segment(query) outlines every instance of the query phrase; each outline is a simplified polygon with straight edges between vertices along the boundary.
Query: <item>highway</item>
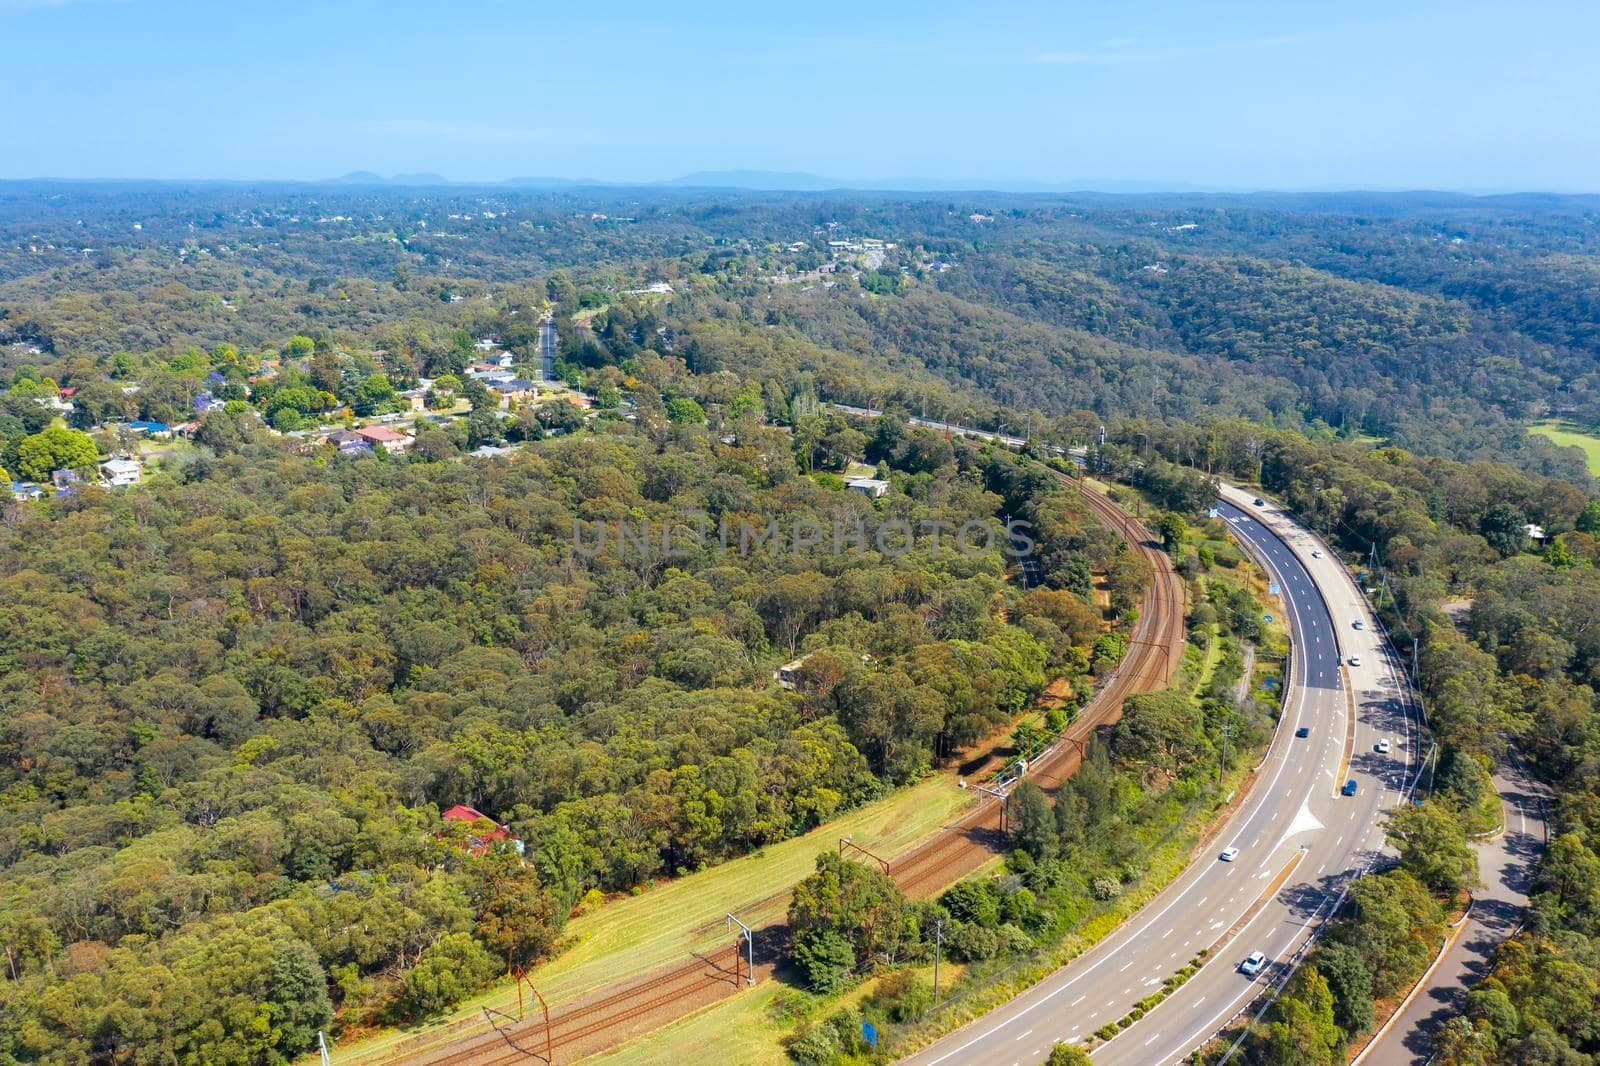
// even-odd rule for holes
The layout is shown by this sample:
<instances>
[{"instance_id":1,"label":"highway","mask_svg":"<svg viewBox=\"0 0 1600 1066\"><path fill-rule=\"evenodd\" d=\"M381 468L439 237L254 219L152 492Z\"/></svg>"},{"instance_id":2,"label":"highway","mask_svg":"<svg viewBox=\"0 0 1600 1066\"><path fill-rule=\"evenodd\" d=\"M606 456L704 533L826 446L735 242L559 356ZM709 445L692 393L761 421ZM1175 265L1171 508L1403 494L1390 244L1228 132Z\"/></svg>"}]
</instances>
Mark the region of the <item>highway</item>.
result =
<instances>
[{"instance_id":1,"label":"highway","mask_svg":"<svg viewBox=\"0 0 1600 1066\"><path fill-rule=\"evenodd\" d=\"M1142 1019L1091 1051L1097 1062L1147 1065L1178 1061L1213 1035L1286 971L1319 922L1334 908L1350 878L1369 867L1383 844L1379 817L1412 787L1421 742L1401 675L1353 579L1325 544L1276 507L1255 507L1252 494L1225 485L1218 510L1279 583L1293 635L1290 680L1279 725L1250 791L1212 842L1174 882L1094 948L992 1012L904 1060L917 1066L1004 1066L1042 1062L1053 1042L1085 1043L1099 1027L1121 1018L1204 948L1212 955L1197 974ZM1238 972L1238 964L1254 950L1266 954L1267 964L1254 979ZM1346 778L1359 782L1355 797L1339 794ZM1224 847L1240 849L1235 862L1217 860ZM1376 750L1380 738L1391 741L1387 755Z\"/></svg>"}]
</instances>

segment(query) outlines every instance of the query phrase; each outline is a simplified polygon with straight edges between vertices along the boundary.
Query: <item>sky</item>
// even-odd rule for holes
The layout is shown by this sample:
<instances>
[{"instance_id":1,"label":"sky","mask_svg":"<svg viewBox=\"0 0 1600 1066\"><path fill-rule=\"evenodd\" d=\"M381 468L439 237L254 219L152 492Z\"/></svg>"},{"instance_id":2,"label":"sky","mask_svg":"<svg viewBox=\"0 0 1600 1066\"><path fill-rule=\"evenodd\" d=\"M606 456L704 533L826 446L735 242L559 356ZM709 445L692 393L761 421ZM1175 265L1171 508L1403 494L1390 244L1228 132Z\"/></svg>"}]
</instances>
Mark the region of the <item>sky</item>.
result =
<instances>
[{"instance_id":1,"label":"sky","mask_svg":"<svg viewBox=\"0 0 1600 1066\"><path fill-rule=\"evenodd\" d=\"M1248 189L1410 188L1600 192L1600 7L1589 2L1188 2L1072 0L1034 4L808 0L804 3L631 2L279 0L1 0L0 177L322 179L353 171L437 173L455 181L496 181L523 175L649 182L705 170L801 171L842 180L969 184Z\"/></svg>"}]
</instances>

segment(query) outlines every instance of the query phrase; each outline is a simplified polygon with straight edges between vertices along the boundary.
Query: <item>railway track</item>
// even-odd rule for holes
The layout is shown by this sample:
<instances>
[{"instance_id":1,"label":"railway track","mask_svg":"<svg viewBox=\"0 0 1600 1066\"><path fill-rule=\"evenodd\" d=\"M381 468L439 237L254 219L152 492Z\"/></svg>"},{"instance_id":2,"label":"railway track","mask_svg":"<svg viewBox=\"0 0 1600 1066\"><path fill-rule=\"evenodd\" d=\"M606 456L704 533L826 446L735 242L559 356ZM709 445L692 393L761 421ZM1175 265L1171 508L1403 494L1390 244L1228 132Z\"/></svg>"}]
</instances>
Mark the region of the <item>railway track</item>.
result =
<instances>
[{"instance_id":1,"label":"railway track","mask_svg":"<svg viewBox=\"0 0 1600 1066\"><path fill-rule=\"evenodd\" d=\"M1114 530L1152 565L1153 577L1122 663L1049 751L1029 767L1029 778L1049 790L1069 779L1081 763L1083 748L1095 731L1118 720L1125 697L1164 686L1175 672L1183 641L1186 598L1184 583L1143 525L1107 498L1085 488L1080 493L1097 519ZM605 1033L626 1038L628 1023L678 1003L697 1006L718 986L730 993L738 987L732 976L739 948L733 945L665 970L591 1001L577 1001L551 1017L549 1037L558 1061L569 1061L617 1042L598 1039ZM909 897L929 896L983 865L1003 848L998 799L978 804L932 838L889 861L889 873ZM422 1053L408 1059L438 1066L489 1066L542 1062L547 1041L544 1020L540 1018L500 1026L461 1041L435 1055ZM770 943L783 940L781 928L771 926L757 932ZM787 889L769 899L786 897Z\"/></svg>"},{"instance_id":2,"label":"railway track","mask_svg":"<svg viewBox=\"0 0 1600 1066\"><path fill-rule=\"evenodd\" d=\"M574 1047L607 1030L615 1029L691 994L707 983L726 984L731 991L744 979L734 971L740 948L732 945L613 992L596 1001L576 1004L565 1013L551 1016L548 1039L557 1049ZM499 1027L453 1052L426 1060L436 1066L500 1066L504 1064L544 1061L547 1032L542 1019Z\"/></svg>"}]
</instances>

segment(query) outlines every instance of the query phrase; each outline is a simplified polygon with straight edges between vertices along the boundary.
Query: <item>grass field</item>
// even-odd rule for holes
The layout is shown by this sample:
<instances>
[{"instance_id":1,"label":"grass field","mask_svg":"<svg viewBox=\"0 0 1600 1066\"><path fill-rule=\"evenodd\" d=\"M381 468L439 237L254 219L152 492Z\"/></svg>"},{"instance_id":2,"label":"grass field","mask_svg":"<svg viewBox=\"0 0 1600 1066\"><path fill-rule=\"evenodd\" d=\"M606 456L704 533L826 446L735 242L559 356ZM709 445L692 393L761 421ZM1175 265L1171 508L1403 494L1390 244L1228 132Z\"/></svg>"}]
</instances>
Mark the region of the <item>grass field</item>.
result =
<instances>
[{"instance_id":1,"label":"grass field","mask_svg":"<svg viewBox=\"0 0 1600 1066\"><path fill-rule=\"evenodd\" d=\"M1559 447L1577 447L1583 450L1590 474L1600 475L1600 435L1587 432L1572 423L1556 421L1544 421L1530 425L1528 431L1546 437Z\"/></svg>"},{"instance_id":2,"label":"grass field","mask_svg":"<svg viewBox=\"0 0 1600 1066\"><path fill-rule=\"evenodd\" d=\"M757 853L678 879L664 881L638 895L615 900L571 921L565 930L570 946L557 957L531 973L532 980L553 1005L669 963L681 961L694 951L728 943L724 915L731 911L755 927L784 917L786 901L773 898L811 873L818 851L832 850L845 835L876 854L892 856L953 820L972 795L957 788L951 774L939 774L852 812L801 837L770 846ZM389 1047L419 1030L389 1030L339 1049L338 1061L346 1064L390 1062ZM440 1024L481 1016L481 1008L515 1009L516 986L504 982L467 1001Z\"/></svg>"}]
</instances>

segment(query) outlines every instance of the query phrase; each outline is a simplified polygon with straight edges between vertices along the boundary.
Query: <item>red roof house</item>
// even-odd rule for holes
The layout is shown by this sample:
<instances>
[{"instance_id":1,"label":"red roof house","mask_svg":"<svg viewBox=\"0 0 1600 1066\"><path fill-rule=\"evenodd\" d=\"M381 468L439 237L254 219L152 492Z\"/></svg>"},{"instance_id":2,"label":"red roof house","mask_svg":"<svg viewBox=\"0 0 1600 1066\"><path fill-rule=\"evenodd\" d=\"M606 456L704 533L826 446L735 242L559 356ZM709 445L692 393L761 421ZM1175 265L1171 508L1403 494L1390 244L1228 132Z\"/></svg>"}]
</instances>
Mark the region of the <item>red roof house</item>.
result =
<instances>
[{"instance_id":1,"label":"red roof house","mask_svg":"<svg viewBox=\"0 0 1600 1066\"><path fill-rule=\"evenodd\" d=\"M488 822L493 828L478 831L469 837L471 854L477 855L486 853L496 844L502 841L510 840L520 853L522 842L511 837L508 827L498 823L482 812L471 806L458 804L444 811L441 818L448 822L458 822L470 825L481 822Z\"/></svg>"}]
</instances>

